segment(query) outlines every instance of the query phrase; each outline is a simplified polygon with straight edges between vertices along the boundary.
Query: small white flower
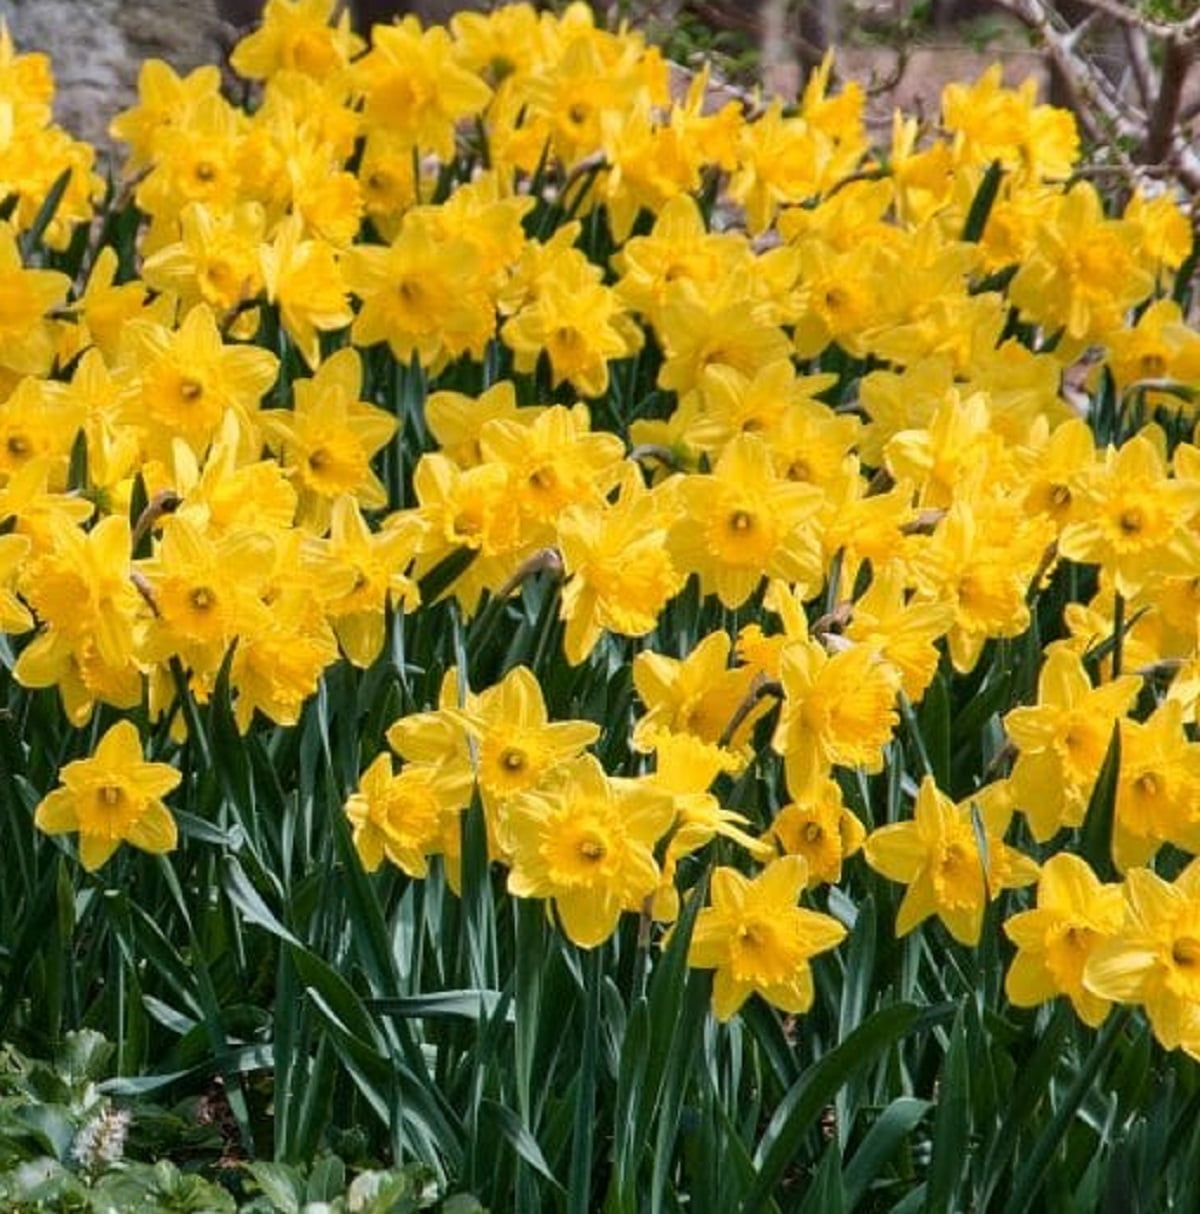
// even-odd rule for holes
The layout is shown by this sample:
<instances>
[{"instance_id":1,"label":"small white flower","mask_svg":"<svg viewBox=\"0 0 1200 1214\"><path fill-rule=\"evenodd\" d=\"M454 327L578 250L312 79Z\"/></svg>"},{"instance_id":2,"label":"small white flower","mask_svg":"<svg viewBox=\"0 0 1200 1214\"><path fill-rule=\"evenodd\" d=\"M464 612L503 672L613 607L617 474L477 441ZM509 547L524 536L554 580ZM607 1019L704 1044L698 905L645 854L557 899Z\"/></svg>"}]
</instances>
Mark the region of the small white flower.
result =
<instances>
[{"instance_id":1,"label":"small white flower","mask_svg":"<svg viewBox=\"0 0 1200 1214\"><path fill-rule=\"evenodd\" d=\"M72 1146L72 1155L82 1169L90 1173L98 1173L122 1159L131 1116L127 1110L106 1107L90 1119L78 1132Z\"/></svg>"}]
</instances>

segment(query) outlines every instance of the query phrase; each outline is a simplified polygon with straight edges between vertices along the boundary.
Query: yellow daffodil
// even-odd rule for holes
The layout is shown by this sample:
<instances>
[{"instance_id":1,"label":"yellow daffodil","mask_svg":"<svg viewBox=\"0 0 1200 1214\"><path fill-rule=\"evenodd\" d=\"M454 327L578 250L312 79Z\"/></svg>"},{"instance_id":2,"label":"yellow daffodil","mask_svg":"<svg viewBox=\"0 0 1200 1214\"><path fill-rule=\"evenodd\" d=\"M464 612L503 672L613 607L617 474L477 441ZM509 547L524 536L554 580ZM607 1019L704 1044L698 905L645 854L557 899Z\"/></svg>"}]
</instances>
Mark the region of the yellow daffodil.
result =
<instances>
[{"instance_id":1,"label":"yellow daffodil","mask_svg":"<svg viewBox=\"0 0 1200 1214\"><path fill-rule=\"evenodd\" d=\"M809 1010L815 992L809 962L812 957L837 946L846 937L845 927L829 916L796 906L808 878L806 861L796 854L773 859L753 880L732 868L722 867L714 872L711 885L712 906L699 911L688 955L690 967L715 970L712 1009L719 1020L728 1021L754 992L782 1011L795 1014Z\"/></svg>"},{"instance_id":2,"label":"yellow daffodil","mask_svg":"<svg viewBox=\"0 0 1200 1214\"><path fill-rule=\"evenodd\" d=\"M956 806L936 785L932 777L926 776L920 785L912 820L880 827L868 835L863 848L868 864L888 878L908 885L895 922L897 935L905 935L930 915L937 915L958 942L972 946L978 943L986 904L1004 888L1020 887L1037 880L1037 864L1004 844L990 817L986 800L979 810L987 851L982 852L970 801Z\"/></svg>"},{"instance_id":3,"label":"yellow daffodil","mask_svg":"<svg viewBox=\"0 0 1200 1214\"><path fill-rule=\"evenodd\" d=\"M1065 329L1068 340L1077 345L1103 338L1120 327L1125 313L1151 293L1154 283L1153 275L1139 263L1140 229L1130 221L1106 219L1100 195L1089 182L1078 182L1067 193L1054 196L1028 259L1019 268L1009 287L1010 299L1032 320L1050 330Z\"/></svg>"},{"instance_id":4,"label":"yellow daffodil","mask_svg":"<svg viewBox=\"0 0 1200 1214\"><path fill-rule=\"evenodd\" d=\"M1163 843L1170 842L1192 855L1200 850L1200 743L1190 740L1183 728L1183 705L1168 699L1143 722L1121 719L1120 762L1115 805L1112 842L1114 860L1121 870L1148 864Z\"/></svg>"},{"instance_id":5,"label":"yellow daffodil","mask_svg":"<svg viewBox=\"0 0 1200 1214\"><path fill-rule=\"evenodd\" d=\"M1148 869L1136 868L1126 874L1124 886L1125 918L1119 930L1093 948L1084 967L1083 982L1086 989L1102 999L1140 1005L1145 1009L1154 1035L1166 1050L1180 1049L1200 1060L1200 861L1193 860L1172 884Z\"/></svg>"},{"instance_id":6,"label":"yellow daffodil","mask_svg":"<svg viewBox=\"0 0 1200 1214\"><path fill-rule=\"evenodd\" d=\"M517 794L541 785L558 767L574 759L600 736L599 726L583 720L550 722L539 683L533 673L523 665L510 670L499 683L479 693L470 709L451 712L477 744L477 777L486 813L494 816Z\"/></svg>"},{"instance_id":7,"label":"yellow daffodil","mask_svg":"<svg viewBox=\"0 0 1200 1214\"><path fill-rule=\"evenodd\" d=\"M751 667L728 667L732 645L728 634L720 630L703 638L683 660L647 651L638 654L633 665L634 686L647 711L634 728L633 744L636 750L652 751L662 733L688 733L707 743L718 743L733 722L734 715L749 695L755 672ZM746 745L755 722L770 708L768 702L760 702L740 723L728 743L735 751Z\"/></svg>"},{"instance_id":8,"label":"yellow daffodil","mask_svg":"<svg viewBox=\"0 0 1200 1214\"><path fill-rule=\"evenodd\" d=\"M231 52L230 63L236 72L249 79L264 79L281 70L301 72L319 78L345 68L363 46L363 41L350 31L350 11L344 8L334 25L332 20L338 7L336 0L268 0L259 27L240 41Z\"/></svg>"},{"instance_id":9,"label":"yellow daffodil","mask_svg":"<svg viewBox=\"0 0 1200 1214\"><path fill-rule=\"evenodd\" d=\"M681 589L686 579L669 556L666 544L669 523L675 512L667 502L668 494L656 489L647 489L637 468L627 463L622 476L620 493L614 504L583 504L570 507L557 519L557 541L567 579L562 591L561 614L566 623L563 652L573 666L585 661L605 631L627 636L641 636L653 630L666 603Z\"/></svg>"},{"instance_id":10,"label":"yellow daffodil","mask_svg":"<svg viewBox=\"0 0 1200 1214\"><path fill-rule=\"evenodd\" d=\"M1150 426L1117 449L1108 447L1102 462L1095 465L1081 483L1078 519L1064 527L1058 541L1061 554L1070 560L1098 564L1111 573L1117 591L1128 598L1153 579L1171 575L1190 575L1200 563L1200 532L1188 525L1200 512L1200 483L1170 477L1162 449L1162 433Z\"/></svg>"},{"instance_id":11,"label":"yellow daffodil","mask_svg":"<svg viewBox=\"0 0 1200 1214\"><path fill-rule=\"evenodd\" d=\"M591 265L565 261L559 273L541 283L536 296L502 326L501 337L514 354L517 371L532 371L543 354L548 358L555 384L569 382L582 397L602 397L609 385L608 363L634 355L643 343L642 332L625 311L614 291L595 279Z\"/></svg>"},{"instance_id":12,"label":"yellow daffodil","mask_svg":"<svg viewBox=\"0 0 1200 1214\"><path fill-rule=\"evenodd\" d=\"M817 534L810 523L820 507L821 495L813 486L786 480L775 475L769 447L755 434L740 434L725 447L711 474L687 476L679 487L683 509L668 538L669 552L681 571L698 573L702 593L715 593L726 607L735 608L746 602L765 577L779 578L815 592L823 573Z\"/></svg>"},{"instance_id":13,"label":"yellow daffodil","mask_svg":"<svg viewBox=\"0 0 1200 1214\"><path fill-rule=\"evenodd\" d=\"M440 368L448 359L468 352L478 359L495 330L495 311L482 275L478 251L464 239L443 240L426 215L410 211L390 246L356 245L345 253L340 264L346 285L363 303L351 330L354 343L365 346L387 342L395 358L406 366L416 357L424 367Z\"/></svg>"},{"instance_id":14,"label":"yellow daffodil","mask_svg":"<svg viewBox=\"0 0 1200 1214\"><path fill-rule=\"evenodd\" d=\"M66 275L56 271L24 267L12 227L6 220L0 223L0 367L18 374L43 375L50 370L55 351L53 329L47 314L64 303L70 284Z\"/></svg>"},{"instance_id":15,"label":"yellow daffodil","mask_svg":"<svg viewBox=\"0 0 1200 1214\"><path fill-rule=\"evenodd\" d=\"M279 451L280 462L299 492L296 523L319 535L328 530L334 501L345 494L353 497L364 509L379 509L387 504L387 492L369 464L372 458L393 436L398 425L395 416L360 399L362 383L361 361L353 348L338 351L321 365L313 378L293 380L293 409L265 411L261 416L268 442Z\"/></svg>"},{"instance_id":16,"label":"yellow daffodil","mask_svg":"<svg viewBox=\"0 0 1200 1214\"><path fill-rule=\"evenodd\" d=\"M419 604L420 594L408 571L416 554L421 529L419 521L409 514L378 531L371 531L352 497L341 496L332 503L330 538L320 547L335 565L351 573L350 583L345 592L329 600L325 606L343 650L355 666L368 667L381 652L385 637L385 609L388 604L412 612Z\"/></svg>"},{"instance_id":17,"label":"yellow daffodil","mask_svg":"<svg viewBox=\"0 0 1200 1214\"><path fill-rule=\"evenodd\" d=\"M258 254L264 287L269 300L279 306L282 325L309 367L315 368L320 360L319 333L342 329L352 322L354 315L349 303L348 290L335 250L329 242L318 237L303 238L301 219L295 214L279 224L270 243L259 245Z\"/></svg>"},{"instance_id":18,"label":"yellow daffodil","mask_svg":"<svg viewBox=\"0 0 1200 1214\"><path fill-rule=\"evenodd\" d=\"M798 855L804 858L808 867L807 887L840 882L844 861L861 850L866 831L858 817L845 807L840 786L835 780L827 778L820 781L809 796L788 803L778 811L762 839L786 855Z\"/></svg>"},{"instance_id":19,"label":"yellow daffodil","mask_svg":"<svg viewBox=\"0 0 1200 1214\"><path fill-rule=\"evenodd\" d=\"M1039 676L1037 705L1013 708L1004 718L1004 728L1019 750L1011 776L1017 807L1025 814L1035 839L1044 843L1062 827L1076 827L1083 821L1092 789L1110 744L1114 721L1131 709L1141 687L1141 680L1128 674L1094 688L1078 655L1065 643L1050 644Z\"/></svg>"},{"instance_id":20,"label":"yellow daffodil","mask_svg":"<svg viewBox=\"0 0 1200 1214\"><path fill-rule=\"evenodd\" d=\"M742 766L740 757L686 733L659 737L656 749L656 770L644 778L645 782L666 792L673 798L676 816L664 859L661 885L655 895L653 913L657 920L672 921L678 916L679 897L675 884L675 872L680 859L701 849L719 835L736 843L757 859L763 860L773 855L771 847L747 833L748 819L742 814L723 808L709 789L721 773L736 773Z\"/></svg>"},{"instance_id":21,"label":"yellow daffodil","mask_svg":"<svg viewBox=\"0 0 1200 1214\"><path fill-rule=\"evenodd\" d=\"M385 858L411 877L422 878L427 874L429 856L438 853L444 832L444 817L451 816L456 824L460 806L452 791L433 766L411 763L394 772L391 757L385 753L378 756L362 775L358 790L348 798L344 808L353 830L353 843L367 872L375 872Z\"/></svg>"},{"instance_id":22,"label":"yellow daffodil","mask_svg":"<svg viewBox=\"0 0 1200 1214\"><path fill-rule=\"evenodd\" d=\"M69 762L60 772L61 787L46 795L35 811L35 825L47 834L78 833L80 861L88 871L94 871L105 863L123 841L152 854L174 850L177 840L176 823L161 798L180 783L181 773L166 763L145 762L136 726L122 720L107 730L91 758Z\"/></svg>"},{"instance_id":23,"label":"yellow daffodil","mask_svg":"<svg viewBox=\"0 0 1200 1214\"><path fill-rule=\"evenodd\" d=\"M1124 917L1121 885L1100 883L1083 858L1063 851L1046 860L1039 875L1036 909L1020 912L1005 920L1004 930L1018 949L1006 976L1005 989L1010 1000L1019 1007L1032 1007L1060 995L1067 995L1080 1018L1092 1028L1102 1023L1111 1003L1083 985L1085 966L1099 944L1117 934Z\"/></svg>"},{"instance_id":24,"label":"yellow daffodil","mask_svg":"<svg viewBox=\"0 0 1200 1214\"><path fill-rule=\"evenodd\" d=\"M567 763L552 790L526 792L514 798L507 811L507 836L512 856L507 889L516 897L553 899L564 933L581 948L592 948L606 941L615 930L621 911L640 910L659 884L660 876L652 849L669 828L675 814L669 795L641 781L617 783L607 777L596 759L587 754Z\"/></svg>"},{"instance_id":25,"label":"yellow daffodil","mask_svg":"<svg viewBox=\"0 0 1200 1214\"><path fill-rule=\"evenodd\" d=\"M1048 518L1027 515L1018 499L981 476L959 494L929 536L917 536L905 555L920 600L951 603L956 613L947 640L953 667L963 673L973 670L989 638L1019 636L1029 625L1028 591L1030 583L1039 570L1054 536L1054 526Z\"/></svg>"},{"instance_id":26,"label":"yellow daffodil","mask_svg":"<svg viewBox=\"0 0 1200 1214\"><path fill-rule=\"evenodd\" d=\"M422 153L434 153L447 162L453 157L455 125L460 119L484 110L492 91L479 77L465 70L454 61L452 41L446 28L434 25L423 31L420 22L411 15L398 24L374 26L371 50L354 64L353 71L356 88L364 97L364 117L369 126L391 131L404 139L410 148Z\"/></svg>"},{"instance_id":27,"label":"yellow daffodil","mask_svg":"<svg viewBox=\"0 0 1200 1214\"><path fill-rule=\"evenodd\" d=\"M572 505L587 503L598 505L604 501L616 482L623 465L624 445L614 434L592 431L589 410L582 404L569 409L563 406L551 406L529 421L496 419L487 422L479 433L480 453L485 461L499 464L509 469L512 500L527 525L526 537L533 544L545 544L554 537L554 526L561 512Z\"/></svg>"},{"instance_id":28,"label":"yellow daffodil","mask_svg":"<svg viewBox=\"0 0 1200 1214\"><path fill-rule=\"evenodd\" d=\"M804 638L792 642L783 650L780 675L785 695L783 710L771 745L783 755L788 787L793 799L809 796L834 766L858 767L877 772L883 765L883 748L891 738L899 719L895 707L900 678L895 668L867 645L854 645L831 654L818 642Z\"/></svg>"},{"instance_id":29,"label":"yellow daffodil","mask_svg":"<svg viewBox=\"0 0 1200 1214\"><path fill-rule=\"evenodd\" d=\"M954 610L948 602L911 602L905 592L903 563L894 561L875 569L871 582L861 597L854 602L850 622L844 632L849 640L876 649L900 674L902 691L912 704L920 702L937 670L941 655L935 642L953 626Z\"/></svg>"},{"instance_id":30,"label":"yellow daffodil","mask_svg":"<svg viewBox=\"0 0 1200 1214\"><path fill-rule=\"evenodd\" d=\"M1037 83L1031 78L1015 89L1003 86L1001 65L993 64L972 84L951 83L943 89L941 106L944 127L955 135L955 152L961 162L983 167L997 159L1005 166L1051 177L1069 177L1079 152L1079 137L1073 116L1068 110L1036 103Z\"/></svg>"},{"instance_id":31,"label":"yellow daffodil","mask_svg":"<svg viewBox=\"0 0 1200 1214\"><path fill-rule=\"evenodd\" d=\"M166 460L172 442L178 437L200 455L217 435L227 409L236 412L245 434L251 434L261 399L274 382L279 365L277 357L265 349L224 343L213 311L205 304L196 304L176 330L142 319L133 321L126 327L125 356L141 371L143 405L150 453Z\"/></svg>"}]
</instances>

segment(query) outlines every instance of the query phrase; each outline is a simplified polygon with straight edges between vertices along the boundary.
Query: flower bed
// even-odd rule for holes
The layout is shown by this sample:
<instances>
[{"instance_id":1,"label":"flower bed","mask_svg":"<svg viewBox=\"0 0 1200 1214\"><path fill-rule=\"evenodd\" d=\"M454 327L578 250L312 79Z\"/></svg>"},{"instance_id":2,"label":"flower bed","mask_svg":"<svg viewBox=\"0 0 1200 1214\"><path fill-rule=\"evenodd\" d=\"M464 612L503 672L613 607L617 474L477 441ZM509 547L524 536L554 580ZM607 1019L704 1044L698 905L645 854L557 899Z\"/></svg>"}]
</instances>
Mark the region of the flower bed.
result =
<instances>
[{"instance_id":1,"label":"flower bed","mask_svg":"<svg viewBox=\"0 0 1200 1214\"><path fill-rule=\"evenodd\" d=\"M367 50L323 0L270 0L263 26L234 50L243 104L222 97L218 70L144 65L139 104L112 122L130 152L122 182L104 187L89 149L51 125L48 63L0 46L11 134L0 241L0 621L3 769L0 1037L16 1046L0 1076L0 1195L7 1201L185 1200L336 1200L379 1210L478 1199L496 1209L1026 1209L1033 1200L1115 1201L1132 1184L1159 1208L1195 1203L1194 1058L1200 1057L1200 663L1200 456L1192 442L1200 337L1191 325L1192 227L1169 194L1103 194L1084 173L1074 120L993 72L945 90L939 124L897 115L889 146L871 146L859 86L816 71L797 102L708 106L705 75L672 101L665 62L636 32L599 30L582 4L550 17L521 4L440 27L378 26ZM26 1059L60 1054L59 1089ZM212 1188L215 1161L245 1164Z\"/></svg>"}]
</instances>

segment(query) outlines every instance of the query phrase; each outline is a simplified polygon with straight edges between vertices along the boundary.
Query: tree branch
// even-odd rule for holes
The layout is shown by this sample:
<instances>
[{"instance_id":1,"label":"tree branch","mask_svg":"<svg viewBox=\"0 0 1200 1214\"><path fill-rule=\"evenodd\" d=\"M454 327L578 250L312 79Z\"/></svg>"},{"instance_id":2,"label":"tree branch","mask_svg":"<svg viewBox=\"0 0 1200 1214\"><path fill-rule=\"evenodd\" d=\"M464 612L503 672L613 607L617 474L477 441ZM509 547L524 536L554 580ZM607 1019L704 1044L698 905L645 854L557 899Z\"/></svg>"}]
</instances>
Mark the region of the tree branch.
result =
<instances>
[{"instance_id":1,"label":"tree branch","mask_svg":"<svg viewBox=\"0 0 1200 1214\"><path fill-rule=\"evenodd\" d=\"M1152 108L1155 91L1153 81L1155 69L1151 59L1145 31L1125 24L1121 30L1122 38L1126 48L1132 73L1142 107L1148 111Z\"/></svg>"},{"instance_id":2,"label":"tree branch","mask_svg":"<svg viewBox=\"0 0 1200 1214\"><path fill-rule=\"evenodd\" d=\"M1184 85L1194 57L1193 47L1171 36L1165 42L1157 101L1152 109L1142 150L1143 159L1150 163L1158 162L1168 155L1177 129Z\"/></svg>"}]
</instances>

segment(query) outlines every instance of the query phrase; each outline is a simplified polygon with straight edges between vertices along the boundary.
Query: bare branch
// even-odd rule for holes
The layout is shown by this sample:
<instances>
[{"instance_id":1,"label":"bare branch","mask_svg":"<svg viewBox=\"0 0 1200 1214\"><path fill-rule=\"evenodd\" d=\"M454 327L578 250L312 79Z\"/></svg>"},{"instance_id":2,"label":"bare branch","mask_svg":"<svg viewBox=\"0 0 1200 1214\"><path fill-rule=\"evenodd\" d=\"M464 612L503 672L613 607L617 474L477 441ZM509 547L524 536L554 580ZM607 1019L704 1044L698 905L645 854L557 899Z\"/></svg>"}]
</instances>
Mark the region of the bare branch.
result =
<instances>
[{"instance_id":1,"label":"bare branch","mask_svg":"<svg viewBox=\"0 0 1200 1214\"><path fill-rule=\"evenodd\" d=\"M1133 26L1123 25L1121 31L1141 104L1144 109L1150 110L1153 104L1155 89L1153 84L1154 68L1150 55L1146 32Z\"/></svg>"},{"instance_id":2,"label":"bare branch","mask_svg":"<svg viewBox=\"0 0 1200 1214\"><path fill-rule=\"evenodd\" d=\"M1147 17L1136 10L1127 7L1118 0L1078 0L1097 13L1101 13L1129 28L1140 30L1154 37L1163 38L1174 36L1181 31L1178 23L1164 24Z\"/></svg>"},{"instance_id":3,"label":"bare branch","mask_svg":"<svg viewBox=\"0 0 1200 1214\"><path fill-rule=\"evenodd\" d=\"M1157 101L1151 113L1142 152L1143 158L1152 163L1161 160L1167 155L1177 128L1185 81L1193 61L1194 49L1189 45L1171 36L1165 43Z\"/></svg>"}]
</instances>

